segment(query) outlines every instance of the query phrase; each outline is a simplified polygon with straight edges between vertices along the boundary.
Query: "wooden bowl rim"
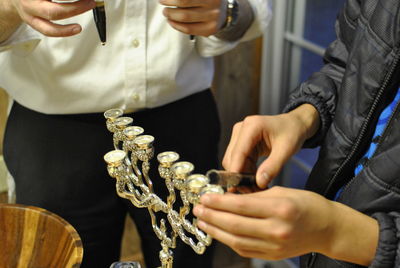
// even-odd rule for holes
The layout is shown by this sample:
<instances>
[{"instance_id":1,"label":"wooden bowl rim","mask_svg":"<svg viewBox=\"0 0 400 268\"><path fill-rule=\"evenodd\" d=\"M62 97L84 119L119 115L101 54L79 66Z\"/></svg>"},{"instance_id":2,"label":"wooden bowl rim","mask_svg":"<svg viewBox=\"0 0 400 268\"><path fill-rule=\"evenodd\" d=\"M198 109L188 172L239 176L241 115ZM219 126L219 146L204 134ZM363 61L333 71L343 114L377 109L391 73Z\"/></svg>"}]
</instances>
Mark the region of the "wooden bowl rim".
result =
<instances>
[{"instance_id":1,"label":"wooden bowl rim","mask_svg":"<svg viewBox=\"0 0 400 268\"><path fill-rule=\"evenodd\" d=\"M76 253L76 257L82 260L83 256L83 246L82 241L78 233L74 227L67 221L60 216L54 213L43 208L38 207L34 206L20 204L10 203L0 203L0 210L4 208L7 209L11 209L28 210L35 213L44 214L49 217L50 217L61 224L65 226L68 232L69 233L70 233L72 238L75 245Z\"/></svg>"}]
</instances>

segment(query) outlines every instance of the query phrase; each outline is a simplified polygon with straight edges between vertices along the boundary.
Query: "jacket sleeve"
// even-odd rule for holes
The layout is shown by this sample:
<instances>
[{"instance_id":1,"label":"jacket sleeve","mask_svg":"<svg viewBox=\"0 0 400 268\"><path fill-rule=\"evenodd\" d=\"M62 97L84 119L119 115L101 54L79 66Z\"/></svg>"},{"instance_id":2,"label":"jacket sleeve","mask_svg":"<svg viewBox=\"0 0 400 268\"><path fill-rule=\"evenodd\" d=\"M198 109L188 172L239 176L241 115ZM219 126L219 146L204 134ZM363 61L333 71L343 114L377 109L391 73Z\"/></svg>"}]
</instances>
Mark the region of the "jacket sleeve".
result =
<instances>
[{"instance_id":1,"label":"jacket sleeve","mask_svg":"<svg viewBox=\"0 0 400 268\"><path fill-rule=\"evenodd\" d=\"M304 147L317 147L323 139L333 119L335 113L337 98L341 85L342 79L346 69L346 65L352 45L357 21L360 13L360 5L358 1L354 0L346 2L345 6L339 14L335 26L337 38L327 49L323 58L324 66L317 72L311 75L309 79L304 82L291 93L287 104L283 112L288 112L305 103L311 104L316 107L320 115L321 122L319 131L311 138L305 142Z\"/></svg>"},{"instance_id":2,"label":"jacket sleeve","mask_svg":"<svg viewBox=\"0 0 400 268\"><path fill-rule=\"evenodd\" d=\"M400 248L399 240L400 234L400 214L397 212L393 212L389 213L376 213L371 216L378 221L380 227L379 236L379 240L376 254L372 264L368 267L373 268L385 268L400 267L400 258L399 260L400 253L398 252Z\"/></svg>"}]
</instances>

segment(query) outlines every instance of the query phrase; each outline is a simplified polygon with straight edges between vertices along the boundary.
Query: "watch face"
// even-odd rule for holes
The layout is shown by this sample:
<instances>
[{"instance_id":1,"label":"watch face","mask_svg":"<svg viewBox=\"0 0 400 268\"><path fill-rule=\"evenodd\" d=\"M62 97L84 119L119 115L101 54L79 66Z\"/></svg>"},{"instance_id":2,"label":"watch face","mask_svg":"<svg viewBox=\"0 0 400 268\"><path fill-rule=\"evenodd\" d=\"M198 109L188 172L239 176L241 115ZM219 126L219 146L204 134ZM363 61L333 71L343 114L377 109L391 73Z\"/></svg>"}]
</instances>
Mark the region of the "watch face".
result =
<instances>
[{"instance_id":1,"label":"watch face","mask_svg":"<svg viewBox=\"0 0 400 268\"><path fill-rule=\"evenodd\" d=\"M226 24L226 28L232 27L232 26L236 25L238 17L238 4L237 0L227 0L227 15Z\"/></svg>"}]
</instances>

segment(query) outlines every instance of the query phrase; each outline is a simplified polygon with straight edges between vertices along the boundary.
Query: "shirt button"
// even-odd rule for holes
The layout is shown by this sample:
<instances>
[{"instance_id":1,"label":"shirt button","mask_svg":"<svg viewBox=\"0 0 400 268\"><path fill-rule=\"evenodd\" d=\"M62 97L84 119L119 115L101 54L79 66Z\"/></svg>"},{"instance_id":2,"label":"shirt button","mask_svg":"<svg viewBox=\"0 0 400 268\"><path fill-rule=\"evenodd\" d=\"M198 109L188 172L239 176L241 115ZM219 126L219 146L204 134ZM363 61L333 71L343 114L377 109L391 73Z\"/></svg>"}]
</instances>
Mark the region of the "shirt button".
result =
<instances>
[{"instance_id":1,"label":"shirt button","mask_svg":"<svg viewBox=\"0 0 400 268\"><path fill-rule=\"evenodd\" d=\"M139 40L138 39L134 39L132 42L132 46L135 48L137 48L140 44Z\"/></svg>"},{"instance_id":2,"label":"shirt button","mask_svg":"<svg viewBox=\"0 0 400 268\"><path fill-rule=\"evenodd\" d=\"M141 100L140 99L140 98L139 94L135 93L132 95L132 100L137 101Z\"/></svg>"}]
</instances>

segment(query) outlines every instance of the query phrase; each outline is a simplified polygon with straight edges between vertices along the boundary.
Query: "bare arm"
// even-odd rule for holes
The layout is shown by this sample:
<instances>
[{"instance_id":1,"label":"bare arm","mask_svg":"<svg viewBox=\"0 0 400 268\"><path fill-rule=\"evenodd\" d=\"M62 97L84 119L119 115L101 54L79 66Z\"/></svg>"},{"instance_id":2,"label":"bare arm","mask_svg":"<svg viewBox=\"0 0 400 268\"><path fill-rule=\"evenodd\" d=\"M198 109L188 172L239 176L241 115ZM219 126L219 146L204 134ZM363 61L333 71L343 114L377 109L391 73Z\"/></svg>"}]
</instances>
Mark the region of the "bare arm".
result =
<instances>
[{"instance_id":1,"label":"bare arm","mask_svg":"<svg viewBox=\"0 0 400 268\"><path fill-rule=\"evenodd\" d=\"M333 258L363 265L369 265L374 258L378 242L379 228L376 220L342 204L328 200L322 196L312 192L279 187L274 187L268 190L250 194L238 195L229 194L221 195L204 195L201 199L201 205L195 206L194 213L199 219L198 226L213 237L228 245L241 255L248 257L276 260L297 256L312 252L317 252ZM286 162L301 148L305 141L316 134L320 126L320 119L319 114L314 106L307 104L303 104L290 112L274 116L252 116L235 125L229 145L224 157L223 164L227 170L238 172L239 171L255 172L258 156L269 156L257 169L257 185L262 188L277 175Z\"/></svg>"},{"instance_id":2,"label":"bare arm","mask_svg":"<svg viewBox=\"0 0 400 268\"><path fill-rule=\"evenodd\" d=\"M237 195L232 194L218 195L204 195L201 199L201 205L196 206L193 214L199 218L198 226L213 237L228 245L241 255L246 257L276 260L297 256L312 252L317 252L332 258L366 266L370 265L374 258L378 243L379 228L376 220L342 204L328 200L321 196L312 192L279 187L274 187L269 190L251 194Z\"/></svg>"}]
</instances>

